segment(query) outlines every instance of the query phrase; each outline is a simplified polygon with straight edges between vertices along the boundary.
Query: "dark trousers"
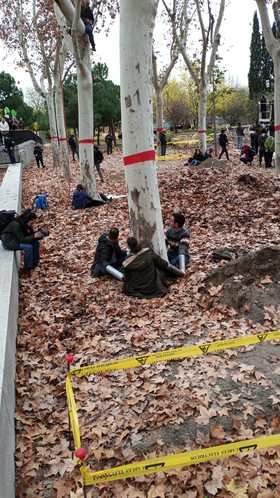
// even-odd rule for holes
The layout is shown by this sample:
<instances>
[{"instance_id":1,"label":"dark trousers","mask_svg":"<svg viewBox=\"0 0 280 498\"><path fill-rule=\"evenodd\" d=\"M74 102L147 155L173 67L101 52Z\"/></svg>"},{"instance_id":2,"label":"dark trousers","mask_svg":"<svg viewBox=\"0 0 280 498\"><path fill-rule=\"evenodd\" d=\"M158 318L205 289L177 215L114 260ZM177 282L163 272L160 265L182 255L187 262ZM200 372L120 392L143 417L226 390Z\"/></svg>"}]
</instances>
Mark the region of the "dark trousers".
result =
<instances>
[{"instance_id":1,"label":"dark trousers","mask_svg":"<svg viewBox=\"0 0 280 498\"><path fill-rule=\"evenodd\" d=\"M229 160L229 156L226 144L225 146L223 146L221 147L221 151L219 157L219 159L221 159L224 153L226 156L227 160Z\"/></svg>"},{"instance_id":2,"label":"dark trousers","mask_svg":"<svg viewBox=\"0 0 280 498\"><path fill-rule=\"evenodd\" d=\"M14 153L14 149L12 148L8 148L7 151L10 159L10 163L14 164L15 163L16 163L15 155Z\"/></svg>"},{"instance_id":3,"label":"dark trousers","mask_svg":"<svg viewBox=\"0 0 280 498\"><path fill-rule=\"evenodd\" d=\"M259 164L262 165L262 161L265 156L265 150L261 148L259 150Z\"/></svg>"},{"instance_id":4,"label":"dark trousers","mask_svg":"<svg viewBox=\"0 0 280 498\"><path fill-rule=\"evenodd\" d=\"M40 164L41 165L43 169L45 167L43 161L43 156L41 155L37 155L35 156L37 167L40 168Z\"/></svg>"},{"instance_id":5,"label":"dark trousers","mask_svg":"<svg viewBox=\"0 0 280 498\"><path fill-rule=\"evenodd\" d=\"M267 168L271 168L272 166L273 152L267 151L265 151L264 155L265 163L265 167Z\"/></svg>"},{"instance_id":6,"label":"dark trousers","mask_svg":"<svg viewBox=\"0 0 280 498\"><path fill-rule=\"evenodd\" d=\"M165 143L160 143L161 155L161 156L165 156L166 154L167 144Z\"/></svg>"},{"instance_id":7,"label":"dark trousers","mask_svg":"<svg viewBox=\"0 0 280 498\"><path fill-rule=\"evenodd\" d=\"M245 157L241 157L243 158L240 158L240 160L242 163L252 165L253 158L252 160L246 159Z\"/></svg>"},{"instance_id":8,"label":"dark trousers","mask_svg":"<svg viewBox=\"0 0 280 498\"><path fill-rule=\"evenodd\" d=\"M73 161L75 161L75 154L79 160L79 157L77 149L73 147L71 147L71 149Z\"/></svg>"},{"instance_id":9,"label":"dark trousers","mask_svg":"<svg viewBox=\"0 0 280 498\"><path fill-rule=\"evenodd\" d=\"M107 142L107 154L112 154L113 149L111 140L110 142Z\"/></svg>"},{"instance_id":10,"label":"dark trousers","mask_svg":"<svg viewBox=\"0 0 280 498\"><path fill-rule=\"evenodd\" d=\"M29 270L33 269L38 265L40 258L40 245L38 240L34 240L33 243L29 244L20 244L18 249L24 251L24 268L25 270Z\"/></svg>"}]
</instances>

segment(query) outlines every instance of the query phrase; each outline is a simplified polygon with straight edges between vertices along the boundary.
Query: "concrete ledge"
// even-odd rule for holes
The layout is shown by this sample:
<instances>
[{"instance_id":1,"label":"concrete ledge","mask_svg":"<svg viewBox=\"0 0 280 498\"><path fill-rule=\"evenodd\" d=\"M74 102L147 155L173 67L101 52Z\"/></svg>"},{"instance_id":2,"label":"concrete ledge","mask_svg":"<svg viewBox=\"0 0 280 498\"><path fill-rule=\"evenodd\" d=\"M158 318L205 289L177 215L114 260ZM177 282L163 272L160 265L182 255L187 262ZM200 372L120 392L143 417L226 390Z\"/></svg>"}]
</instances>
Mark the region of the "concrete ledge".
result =
<instances>
[{"instance_id":1,"label":"concrete ledge","mask_svg":"<svg viewBox=\"0 0 280 498\"><path fill-rule=\"evenodd\" d=\"M5 251L1 244L0 249L0 498L15 498L15 464L14 460L15 448L15 384L16 362L16 343L18 312L18 263L14 252L10 251ZM0 188L0 210L14 210L19 212L21 207L21 185L22 167L19 163L9 167L6 173Z\"/></svg>"}]
</instances>

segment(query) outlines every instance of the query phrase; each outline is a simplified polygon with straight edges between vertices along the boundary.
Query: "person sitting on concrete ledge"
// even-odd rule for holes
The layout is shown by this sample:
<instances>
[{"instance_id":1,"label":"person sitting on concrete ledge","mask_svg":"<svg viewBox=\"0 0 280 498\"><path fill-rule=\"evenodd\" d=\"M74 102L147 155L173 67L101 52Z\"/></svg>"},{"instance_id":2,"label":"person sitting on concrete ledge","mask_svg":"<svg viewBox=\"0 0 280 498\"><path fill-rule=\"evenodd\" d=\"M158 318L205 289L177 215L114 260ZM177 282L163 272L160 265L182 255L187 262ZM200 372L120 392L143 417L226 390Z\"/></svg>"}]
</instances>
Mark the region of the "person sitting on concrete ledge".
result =
<instances>
[{"instance_id":1,"label":"person sitting on concrete ledge","mask_svg":"<svg viewBox=\"0 0 280 498\"><path fill-rule=\"evenodd\" d=\"M111 266L118 270L121 268L122 264L125 259L127 255L126 251L121 249L119 242L119 230L116 228L111 228L108 233L103 233L99 238L96 250L93 264L91 268L91 277L99 277L107 275L108 273L106 269L107 266Z\"/></svg>"},{"instance_id":2,"label":"person sitting on concrete ledge","mask_svg":"<svg viewBox=\"0 0 280 498\"><path fill-rule=\"evenodd\" d=\"M39 250L39 241L49 234L44 228L34 232L33 228L29 223L38 217L36 215L31 209L26 209L22 214L17 216L15 220L11 221L1 233L1 239L4 249L13 251L22 250L24 253L24 270L29 271L33 269L38 265L40 257Z\"/></svg>"},{"instance_id":3,"label":"person sitting on concrete ledge","mask_svg":"<svg viewBox=\"0 0 280 498\"><path fill-rule=\"evenodd\" d=\"M80 184L78 184L75 191L74 191L72 199L72 208L75 209L85 209L93 207L101 206L111 201L111 199L107 198L108 197L103 194L99 194L100 199L92 199L92 198L86 191L84 186Z\"/></svg>"},{"instance_id":4,"label":"person sitting on concrete ledge","mask_svg":"<svg viewBox=\"0 0 280 498\"><path fill-rule=\"evenodd\" d=\"M190 234L189 230L185 226L185 216L181 213L173 213L173 222L170 228L166 232L166 242L168 249L167 253L169 262L173 265L178 268L180 267L180 259L179 257L181 254L185 256L185 268L189 263L189 254L188 250L189 244Z\"/></svg>"},{"instance_id":5,"label":"person sitting on concrete ledge","mask_svg":"<svg viewBox=\"0 0 280 498\"><path fill-rule=\"evenodd\" d=\"M134 237L129 237L127 243L131 255L123 263L124 280L123 293L129 296L148 299L162 297L168 293L168 278L177 278L178 274L168 263L154 252L151 248L147 247L142 248Z\"/></svg>"}]
</instances>

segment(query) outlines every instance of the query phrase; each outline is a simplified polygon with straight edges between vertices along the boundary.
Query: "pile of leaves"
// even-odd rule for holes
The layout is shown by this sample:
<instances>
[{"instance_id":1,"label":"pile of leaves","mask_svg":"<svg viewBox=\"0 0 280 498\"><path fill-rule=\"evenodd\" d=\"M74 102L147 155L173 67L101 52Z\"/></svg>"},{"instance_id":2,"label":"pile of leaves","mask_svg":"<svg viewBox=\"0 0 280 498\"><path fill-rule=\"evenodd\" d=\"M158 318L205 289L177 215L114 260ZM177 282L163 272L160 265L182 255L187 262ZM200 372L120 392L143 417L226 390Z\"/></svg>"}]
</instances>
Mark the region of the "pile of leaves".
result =
<instances>
[{"instance_id":1,"label":"pile of leaves","mask_svg":"<svg viewBox=\"0 0 280 498\"><path fill-rule=\"evenodd\" d=\"M180 162L159 163L159 183L165 224L169 225L173 209L181 209L186 215L191 232L191 264L186 277L174 284L165 298L148 301L129 298L122 294L122 284L109 278L91 279L89 272L98 238L103 231L115 225L120 228L122 246L130 233L126 198L116 200L106 206L78 212L71 209L70 194L78 180L78 166L72 163L72 180L68 185L53 167L48 157L46 170L37 170L33 164L24 171L23 205L29 206L37 191L48 190L50 209L40 214L37 224L49 227L50 236L43 241L41 263L28 279L22 276L20 286L20 317L17 350L17 498L83 498L79 473L68 447L69 442L68 421L65 392L66 352L74 353L76 366L201 342L210 341L276 329L279 325L280 315L277 307L266 306L262 323L252 322L227 304L218 301L209 306L209 297L201 293L206 276L220 265L213 262L212 253L217 247L226 246L249 252L278 242L280 181L270 173L256 167L239 166L236 153L231 152L232 160L225 168L187 168ZM162 455L280 432L279 402L280 396L278 354L279 344L263 344L258 346L172 363L158 365L82 379L74 383L83 443L89 453L88 462L92 469L102 469L158 455ZM88 490L88 497L109 498L176 498L233 497L272 498L280 495L280 450L274 449L163 473L104 484ZM106 158L104 171L106 194L126 194L120 152ZM242 173L249 173L258 179L255 186L240 184L238 179Z\"/></svg>"}]
</instances>

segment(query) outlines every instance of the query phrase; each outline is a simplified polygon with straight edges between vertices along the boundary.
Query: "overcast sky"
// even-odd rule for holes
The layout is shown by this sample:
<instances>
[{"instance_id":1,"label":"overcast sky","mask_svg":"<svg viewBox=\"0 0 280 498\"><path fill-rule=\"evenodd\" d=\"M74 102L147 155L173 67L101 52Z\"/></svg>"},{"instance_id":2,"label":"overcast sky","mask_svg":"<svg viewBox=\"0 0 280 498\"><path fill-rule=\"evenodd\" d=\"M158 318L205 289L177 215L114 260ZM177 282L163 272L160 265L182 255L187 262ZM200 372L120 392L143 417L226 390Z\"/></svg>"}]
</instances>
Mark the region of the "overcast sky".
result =
<instances>
[{"instance_id":1,"label":"overcast sky","mask_svg":"<svg viewBox=\"0 0 280 498\"><path fill-rule=\"evenodd\" d=\"M256 8L256 4L254 0L229 0L224 23L222 30L222 45L220 52L223 58L223 64L227 71L227 77L232 83L244 86L247 86L247 77L249 66L249 51L251 36L253 15ZM99 34L96 35L96 42L97 48L96 61L106 62L109 68L109 75L112 80L119 84L119 51L118 22L116 22L111 31L109 37ZM17 69L13 63L13 60L2 45L0 48L0 69L11 73L15 78L19 86L24 89L31 87L30 79L27 73L23 70Z\"/></svg>"}]
</instances>

